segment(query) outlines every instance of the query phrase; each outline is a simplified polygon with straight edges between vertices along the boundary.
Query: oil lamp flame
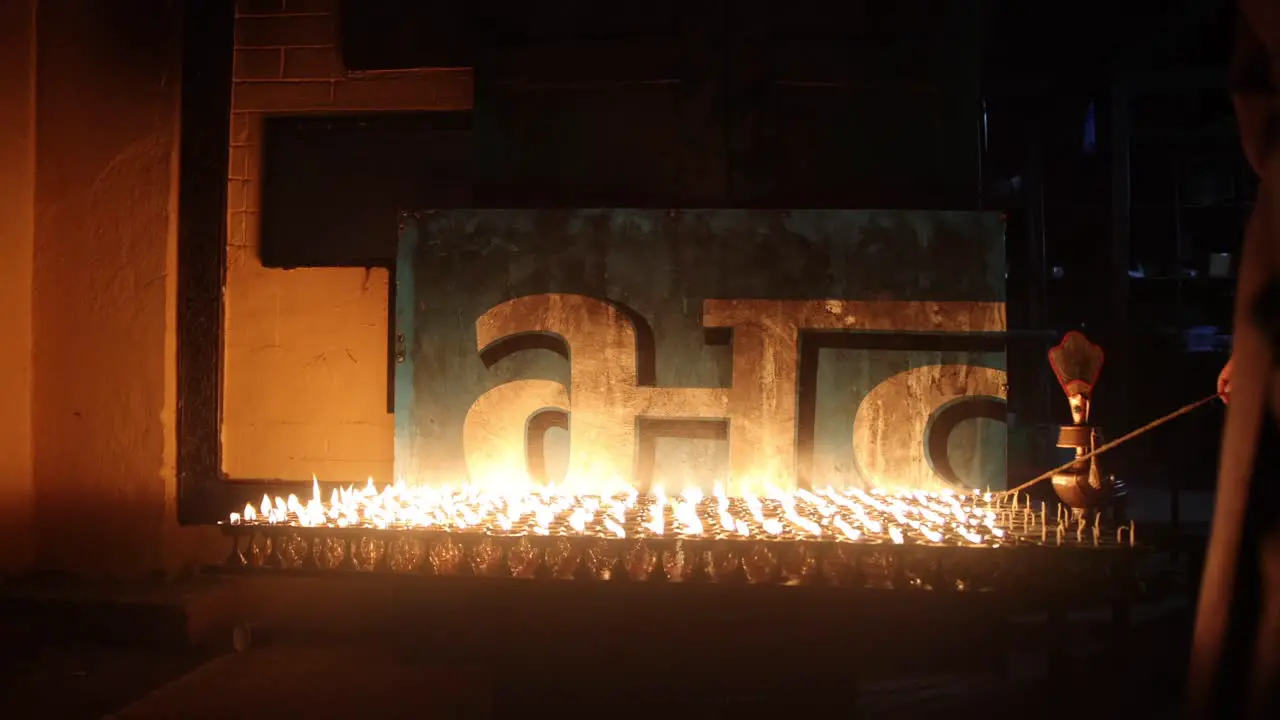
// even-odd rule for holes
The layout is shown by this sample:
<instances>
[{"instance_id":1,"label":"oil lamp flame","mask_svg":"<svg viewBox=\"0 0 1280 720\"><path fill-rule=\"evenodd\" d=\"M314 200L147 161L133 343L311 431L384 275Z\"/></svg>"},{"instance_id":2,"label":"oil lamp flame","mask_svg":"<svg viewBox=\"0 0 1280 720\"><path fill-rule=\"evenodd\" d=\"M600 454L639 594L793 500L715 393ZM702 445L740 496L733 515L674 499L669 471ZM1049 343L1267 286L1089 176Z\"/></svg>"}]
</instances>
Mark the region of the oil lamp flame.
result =
<instances>
[{"instance_id":1,"label":"oil lamp flame","mask_svg":"<svg viewBox=\"0 0 1280 720\"><path fill-rule=\"evenodd\" d=\"M310 496L265 497L228 516L229 524L351 528L464 530L495 535L547 535L610 538L656 537L815 540L838 542L996 547L1020 540L1001 519L1000 496L975 492L931 492L822 488L789 492L766 486L760 495L748 492L732 497L717 483L709 494L691 486L672 496L659 486L646 495L630 487L612 495L577 495L553 486L538 487L530 483L503 483L504 492L493 492L471 485L436 487L409 485L402 481L379 489L371 478L362 486L334 487L325 499L319 480L313 477ZM1030 520L1019 515L1024 526L1044 523L1030 510Z\"/></svg>"}]
</instances>

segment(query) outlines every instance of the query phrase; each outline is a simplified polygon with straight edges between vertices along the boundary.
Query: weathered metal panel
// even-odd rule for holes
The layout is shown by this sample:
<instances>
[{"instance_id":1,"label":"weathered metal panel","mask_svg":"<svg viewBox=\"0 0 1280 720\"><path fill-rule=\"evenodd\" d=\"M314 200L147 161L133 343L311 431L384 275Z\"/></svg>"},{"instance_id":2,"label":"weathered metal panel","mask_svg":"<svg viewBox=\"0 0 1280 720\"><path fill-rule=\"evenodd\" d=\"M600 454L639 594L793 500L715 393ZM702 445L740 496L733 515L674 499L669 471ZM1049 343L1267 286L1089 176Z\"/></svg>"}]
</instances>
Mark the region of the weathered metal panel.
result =
<instances>
[{"instance_id":1,"label":"weathered metal panel","mask_svg":"<svg viewBox=\"0 0 1280 720\"><path fill-rule=\"evenodd\" d=\"M976 418L1004 398L1004 350L991 337L1005 331L1003 227L996 214L880 211L608 210L459 210L424 213L405 219L397 271L397 322L404 349L397 373L396 474L409 481L499 481L531 471L590 489L592 482L704 486L885 485L933 486L945 478L973 485L1004 485L1004 424Z\"/></svg>"}]
</instances>

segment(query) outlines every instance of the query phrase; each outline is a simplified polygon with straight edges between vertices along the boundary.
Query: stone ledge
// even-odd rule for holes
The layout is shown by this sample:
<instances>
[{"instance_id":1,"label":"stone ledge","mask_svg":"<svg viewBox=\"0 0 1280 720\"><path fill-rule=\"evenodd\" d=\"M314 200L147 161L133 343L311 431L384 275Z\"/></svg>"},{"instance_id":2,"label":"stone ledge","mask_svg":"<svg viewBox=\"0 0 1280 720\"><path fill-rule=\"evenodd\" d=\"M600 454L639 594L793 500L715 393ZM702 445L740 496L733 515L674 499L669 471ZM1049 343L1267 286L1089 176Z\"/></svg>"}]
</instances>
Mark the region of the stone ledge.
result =
<instances>
[{"instance_id":1,"label":"stone ledge","mask_svg":"<svg viewBox=\"0 0 1280 720\"><path fill-rule=\"evenodd\" d=\"M0 582L0 637L18 633L38 640L57 639L113 645L159 647L221 646L229 643L230 611L228 584L217 578L206 577L182 581L127 582L86 580L54 575L32 575Z\"/></svg>"}]
</instances>

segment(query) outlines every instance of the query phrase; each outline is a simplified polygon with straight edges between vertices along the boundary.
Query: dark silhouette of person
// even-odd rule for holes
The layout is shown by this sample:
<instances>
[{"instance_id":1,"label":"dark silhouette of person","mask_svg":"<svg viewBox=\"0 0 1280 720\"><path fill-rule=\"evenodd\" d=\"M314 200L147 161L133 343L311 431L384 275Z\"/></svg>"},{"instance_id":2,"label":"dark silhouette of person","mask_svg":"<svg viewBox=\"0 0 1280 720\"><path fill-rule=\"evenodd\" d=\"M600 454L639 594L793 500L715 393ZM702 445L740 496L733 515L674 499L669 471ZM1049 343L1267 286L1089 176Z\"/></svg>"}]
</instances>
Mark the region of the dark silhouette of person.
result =
<instances>
[{"instance_id":1,"label":"dark silhouette of person","mask_svg":"<svg viewBox=\"0 0 1280 720\"><path fill-rule=\"evenodd\" d=\"M1240 0L1238 37L1229 82L1244 154L1260 180L1257 201L1247 228L1240 265L1235 312L1233 356L1219 377L1219 389L1229 401L1219 465L1217 494L1196 619L1189 677L1189 708L1193 718L1280 718L1275 689L1280 682L1280 521L1280 434L1276 420L1280 407L1280 376L1277 372L1280 342L1280 0Z\"/></svg>"}]
</instances>

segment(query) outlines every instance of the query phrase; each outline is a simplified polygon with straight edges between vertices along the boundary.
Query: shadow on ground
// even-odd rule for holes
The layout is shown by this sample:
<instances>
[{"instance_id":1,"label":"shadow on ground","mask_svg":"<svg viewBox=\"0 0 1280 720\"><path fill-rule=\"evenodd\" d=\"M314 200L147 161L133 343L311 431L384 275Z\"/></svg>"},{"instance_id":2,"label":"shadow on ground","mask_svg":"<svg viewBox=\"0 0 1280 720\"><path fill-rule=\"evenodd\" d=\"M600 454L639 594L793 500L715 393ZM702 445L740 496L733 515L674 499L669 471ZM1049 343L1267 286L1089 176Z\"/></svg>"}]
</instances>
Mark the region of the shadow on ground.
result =
<instances>
[{"instance_id":1,"label":"shadow on ground","mask_svg":"<svg viewBox=\"0 0 1280 720\"><path fill-rule=\"evenodd\" d=\"M554 713L561 718L748 717L966 718L1087 717L1091 720L1167 716L1180 701L1190 625L1190 609L1175 602L1135 612L1130 637L1117 652L1104 615L1077 618L1067 638L1069 658L1051 671L1047 663L1048 631L1041 623L1012 624L1007 662L996 668L981 647L973 647L973 662L920 658L932 670L875 672L883 648L800 648L737 668L700 665L697 648L682 647L679 629L671 629L671 661L606 656L577 668L534 663L514 664L504 657L451 661L452 648L425 648L408 639L390 643L358 638L281 638L240 653L199 652L155 629L140 631L140 620L127 613L102 616L90 623L74 603L46 613L42 604L6 604L0 622L0 718L230 719L235 718L523 718ZM851 656L872 657L871 673L856 679L847 669ZM957 632L955 639L936 638L939 645L973 642L973 633Z\"/></svg>"}]
</instances>

